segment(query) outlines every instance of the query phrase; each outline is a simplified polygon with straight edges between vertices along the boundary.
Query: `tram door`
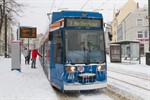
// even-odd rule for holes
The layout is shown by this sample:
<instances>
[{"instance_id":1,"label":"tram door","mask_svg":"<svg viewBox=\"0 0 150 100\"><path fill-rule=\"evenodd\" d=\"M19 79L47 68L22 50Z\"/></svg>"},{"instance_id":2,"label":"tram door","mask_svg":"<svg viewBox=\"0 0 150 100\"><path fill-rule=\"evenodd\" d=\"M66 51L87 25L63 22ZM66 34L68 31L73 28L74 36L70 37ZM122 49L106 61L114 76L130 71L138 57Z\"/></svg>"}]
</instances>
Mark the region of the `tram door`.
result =
<instances>
[{"instance_id":1,"label":"tram door","mask_svg":"<svg viewBox=\"0 0 150 100\"><path fill-rule=\"evenodd\" d=\"M49 64L50 60L50 55L49 57L50 53L50 48L49 50L50 44L48 40L47 39L44 43L43 48L43 59L42 57L43 61L43 65L44 67L43 68L46 75L48 79L49 81L50 79L50 68Z\"/></svg>"}]
</instances>

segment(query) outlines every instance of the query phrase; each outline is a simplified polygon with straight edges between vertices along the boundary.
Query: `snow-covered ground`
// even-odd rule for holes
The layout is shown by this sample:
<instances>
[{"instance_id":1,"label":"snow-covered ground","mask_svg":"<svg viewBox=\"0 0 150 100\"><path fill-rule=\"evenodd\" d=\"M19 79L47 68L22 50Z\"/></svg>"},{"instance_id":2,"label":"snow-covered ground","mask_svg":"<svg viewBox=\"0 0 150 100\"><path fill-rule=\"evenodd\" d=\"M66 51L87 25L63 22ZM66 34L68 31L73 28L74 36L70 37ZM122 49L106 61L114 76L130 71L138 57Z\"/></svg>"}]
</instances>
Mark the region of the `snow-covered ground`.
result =
<instances>
[{"instance_id":1,"label":"snow-covered ground","mask_svg":"<svg viewBox=\"0 0 150 100\"><path fill-rule=\"evenodd\" d=\"M50 85L40 65L39 61L37 61L37 69L31 69L30 65L25 65L23 56L22 55L21 68L21 73L15 70L13 71L11 71L11 58L8 58L0 57L0 100L17 100L15 99L22 100L56 100L60 99L60 98L56 92ZM107 57L108 69L123 70L134 74L137 75L150 78L150 66L146 65L145 62L145 58L142 58L142 60L141 64L138 64L138 61L136 64L131 62L127 63L110 63L110 60L108 55ZM89 95L85 95L81 94L78 98L79 99L89 99L93 100L95 98L99 98L99 94L94 95L95 94ZM120 86L122 85L117 85L120 83L111 83L111 85L115 85L115 84L120 88L125 88ZM106 100L109 98L109 100L111 100L110 98L102 94L100 94ZM148 100L149 100L149 98L145 99ZM148 82L148 86L150 86ZM132 93L135 94L137 93Z\"/></svg>"},{"instance_id":2,"label":"snow-covered ground","mask_svg":"<svg viewBox=\"0 0 150 100\"><path fill-rule=\"evenodd\" d=\"M53 89L50 85L41 67L40 66L39 62L37 60L37 69L31 69L30 65L25 65L24 63L24 59L22 56L21 73L15 70L11 71L11 58L8 58L0 57L0 100L13 100L11 99L16 100L16 99L21 100L21 99L24 100L43 100L50 99L57 100L57 98L56 93L51 89Z\"/></svg>"},{"instance_id":3,"label":"snow-covered ground","mask_svg":"<svg viewBox=\"0 0 150 100\"><path fill-rule=\"evenodd\" d=\"M71 94L65 94L61 92L54 90L51 86L48 81L40 64L39 60L37 60L36 65L37 69L33 69L29 66L31 65L25 65L24 62L24 58L22 55L21 62L21 73L16 70L11 71L11 58L5 58L1 56L0 57L0 100L65 100L72 100L70 99L77 100L75 99L84 100L92 100L96 98L100 98L103 100L113 100L112 97L110 97L104 93L102 92L92 92L94 93L87 92L87 94L83 93L77 94L79 93L75 94L69 95Z\"/></svg>"},{"instance_id":4,"label":"snow-covered ground","mask_svg":"<svg viewBox=\"0 0 150 100\"><path fill-rule=\"evenodd\" d=\"M131 99L132 100L150 100L150 70L150 66L146 65L145 61L145 57L141 57L141 63L140 65L138 61L123 61L123 63L110 63L110 59L108 55L107 56L108 72L108 76L116 78L120 80L121 80L132 83L145 88L148 89L148 90L137 88L131 85L123 83L124 82L117 81L110 78L108 78L108 86L110 86L110 88L116 92L120 92L123 95ZM119 74L120 73L123 73L133 75L129 77L129 76ZM115 73L110 71L115 71L116 73ZM140 78L145 78L143 79L138 79ZM117 72L119 72L118 74L117 73ZM144 80L145 79L147 80Z\"/></svg>"}]
</instances>

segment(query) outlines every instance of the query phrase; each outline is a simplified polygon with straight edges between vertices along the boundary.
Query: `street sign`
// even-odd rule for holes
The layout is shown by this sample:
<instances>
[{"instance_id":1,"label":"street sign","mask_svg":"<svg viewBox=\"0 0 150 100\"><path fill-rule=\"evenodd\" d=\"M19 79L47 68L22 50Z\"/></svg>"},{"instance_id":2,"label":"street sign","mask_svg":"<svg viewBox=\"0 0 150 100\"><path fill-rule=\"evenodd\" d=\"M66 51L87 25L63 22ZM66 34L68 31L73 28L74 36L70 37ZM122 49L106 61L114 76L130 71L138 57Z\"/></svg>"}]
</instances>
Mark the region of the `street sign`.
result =
<instances>
[{"instance_id":1,"label":"street sign","mask_svg":"<svg viewBox=\"0 0 150 100\"><path fill-rule=\"evenodd\" d=\"M34 27L20 27L20 38L36 38L36 28Z\"/></svg>"}]
</instances>

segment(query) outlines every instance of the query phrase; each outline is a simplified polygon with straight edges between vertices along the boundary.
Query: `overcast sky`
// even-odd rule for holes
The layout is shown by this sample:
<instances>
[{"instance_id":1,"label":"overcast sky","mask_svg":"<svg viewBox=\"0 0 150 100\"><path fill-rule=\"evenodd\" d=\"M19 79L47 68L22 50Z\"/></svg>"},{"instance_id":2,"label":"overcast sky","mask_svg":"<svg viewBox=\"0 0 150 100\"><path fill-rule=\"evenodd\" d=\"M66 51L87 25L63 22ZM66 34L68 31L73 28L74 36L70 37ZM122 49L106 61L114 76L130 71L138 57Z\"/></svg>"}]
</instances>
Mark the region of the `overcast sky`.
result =
<instances>
[{"instance_id":1,"label":"overcast sky","mask_svg":"<svg viewBox=\"0 0 150 100\"><path fill-rule=\"evenodd\" d=\"M55 11L68 10L75 10L92 11L98 9L104 9L102 10L97 10L97 11L102 13L104 18L104 20L105 22L113 20L112 19L112 14L114 7L115 9L119 9L129 0L16 0L17 2L22 3L26 5L25 9L23 9L24 12L22 17L18 17L18 21L19 21L21 26L28 26L37 27L37 34L42 33L44 33L48 25L48 18L47 13ZM148 4L148 0L134 0L135 2L139 2L140 7L144 7L143 6Z\"/></svg>"}]
</instances>

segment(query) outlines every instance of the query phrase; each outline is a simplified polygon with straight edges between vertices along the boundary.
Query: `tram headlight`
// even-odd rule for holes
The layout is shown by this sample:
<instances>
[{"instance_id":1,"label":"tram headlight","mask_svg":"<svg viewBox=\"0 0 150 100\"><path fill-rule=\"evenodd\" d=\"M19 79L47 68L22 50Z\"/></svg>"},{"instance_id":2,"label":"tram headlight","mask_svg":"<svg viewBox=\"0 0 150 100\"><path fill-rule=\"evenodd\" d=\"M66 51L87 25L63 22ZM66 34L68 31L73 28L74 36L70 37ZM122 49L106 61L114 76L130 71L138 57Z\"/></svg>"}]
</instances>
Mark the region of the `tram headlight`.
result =
<instances>
[{"instance_id":1,"label":"tram headlight","mask_svg":"<svg viewBox=\"0 0 150 100\"><path fill-rule=\"evenodd\" d=\"M71 72L75 72L76 71L76 67L75 66L71 66L70 69Z\"/></svg>"},{"instance_id":2,"label":"tram headlight","mask_svg":"<svg viewBox=\"0 0 150 100\"><path fill-rule=\"evenodd\" d=\"M76 67L74 66L66 66L65 70L68 72L76 72Z\"/></svg>"},{"instance_id":3,"label":"tram headlight","mask_svg":"<svg viewBox=\"0 0 150 100\"><path fill-rule=\"evenodd\" d=\"M101 70L101 66L97 66L97 70L100 71Z\"/></svg>"},{"instance_id":4,"label":"tram headlight","mask_svg":"<svg viewBox=\"0 0 150 100\"><path fill-rule=\"evenodd\" d=\"M98 65L97 68L98 71L105 71L105 66Z\"/></svg>"}]
</instances>

